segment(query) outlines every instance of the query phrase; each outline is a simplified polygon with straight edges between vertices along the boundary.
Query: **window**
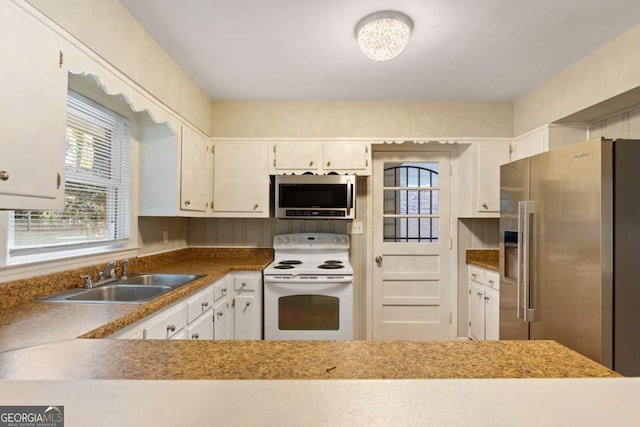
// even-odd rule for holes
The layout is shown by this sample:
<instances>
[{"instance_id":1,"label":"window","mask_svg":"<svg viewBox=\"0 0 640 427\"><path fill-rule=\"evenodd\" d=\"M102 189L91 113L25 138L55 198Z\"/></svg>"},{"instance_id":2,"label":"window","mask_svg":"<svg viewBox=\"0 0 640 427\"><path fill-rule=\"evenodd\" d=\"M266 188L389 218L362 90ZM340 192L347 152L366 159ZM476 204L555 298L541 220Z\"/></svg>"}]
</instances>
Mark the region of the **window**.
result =
<instances>
[{"instance_id":1,"label":"window","mask_svg":"<svg viewBox=\"0 0 640 427\"><path fill-rule=\"evenodd\" d=\"M9 217L9 257L48 253L109 246L118 247L126 244L130 235L129 216L129 155L130 123L124 118L70 90L67 100L67 140L65 164L65 202L63 211L15 211Z\"/></svg>"},{"instance_id":2,"label":"window","mask_svg":"<svg viewBox=\"0 0 640 427\"><path fill-rule=\"evenodd\" d=\"M385 163L384 176L384 242L439 242L438 228L439 222L439 180L437 163Z\"/></svg>"}]
</instances>

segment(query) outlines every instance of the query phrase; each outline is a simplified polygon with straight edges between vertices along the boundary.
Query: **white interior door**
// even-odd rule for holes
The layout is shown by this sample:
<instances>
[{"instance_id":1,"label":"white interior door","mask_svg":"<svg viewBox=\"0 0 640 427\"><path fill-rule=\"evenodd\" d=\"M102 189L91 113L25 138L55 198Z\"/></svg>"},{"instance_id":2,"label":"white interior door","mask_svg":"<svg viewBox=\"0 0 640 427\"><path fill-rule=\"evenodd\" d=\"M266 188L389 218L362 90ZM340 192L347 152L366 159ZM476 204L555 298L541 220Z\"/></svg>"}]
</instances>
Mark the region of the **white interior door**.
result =
<instances>
[{"instance_id":1,"label":"white interior door","mask_svg":"<svg viewBox=\"0 0 640 427\"><path fill-rule=\"evenodd\" d=\"M374 154L373 189L373 259L372 332L374 339L388 339L429 340L450 338L450 253L451 249L450 226L450 177L449 152L378 152Z\"/></svg>"}]
</instances>

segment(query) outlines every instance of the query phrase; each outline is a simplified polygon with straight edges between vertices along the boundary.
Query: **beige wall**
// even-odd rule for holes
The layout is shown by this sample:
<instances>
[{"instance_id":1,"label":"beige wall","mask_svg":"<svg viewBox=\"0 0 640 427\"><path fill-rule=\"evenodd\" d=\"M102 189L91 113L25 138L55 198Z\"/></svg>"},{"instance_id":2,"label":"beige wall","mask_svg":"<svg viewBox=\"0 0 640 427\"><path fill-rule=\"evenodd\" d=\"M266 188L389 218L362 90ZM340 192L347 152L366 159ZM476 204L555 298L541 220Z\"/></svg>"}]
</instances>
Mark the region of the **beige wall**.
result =
<instances>
[{"instance_id":1,"label":"beige wall","mask_svg":"<svg viewBox=\"0 0 640 427\"><path fill-rule=\"evenodd\" d=\"M609 100L611 105L600 106L599 114L612 113L634 103L633 99L624 98L625 106L618 103L615 98L640 86L640 56L638 48L640 44L640 24L621 36L542 84L537 88L514 102L514 127L515 135L519 135L541 125L554 122ZM640 104L640 95L634 95L636 104Z\"/></svg>"},{"instance_id":2,"label":"beige wall","mask_svg":"<svg viewBox=\"0 0 640 427\"><path fill-rule=\"evenodd\" d=\"M348 101L212 101L211 136L222 137L373 137L379 138L392 137L513 137L513 107L511 102L404 102Z\"/></svg>"},{"instance_id":3,"label":"beige wall","mask_svg":"<svg viewBox=\"0 0 640 427\"><path fill-rule=\"evenodd\" d=\"M210 133L210 99L143 28L117 0L26 0L31 4L89 47L111 64L205 133Z\"/></svg>"}]
</instances>

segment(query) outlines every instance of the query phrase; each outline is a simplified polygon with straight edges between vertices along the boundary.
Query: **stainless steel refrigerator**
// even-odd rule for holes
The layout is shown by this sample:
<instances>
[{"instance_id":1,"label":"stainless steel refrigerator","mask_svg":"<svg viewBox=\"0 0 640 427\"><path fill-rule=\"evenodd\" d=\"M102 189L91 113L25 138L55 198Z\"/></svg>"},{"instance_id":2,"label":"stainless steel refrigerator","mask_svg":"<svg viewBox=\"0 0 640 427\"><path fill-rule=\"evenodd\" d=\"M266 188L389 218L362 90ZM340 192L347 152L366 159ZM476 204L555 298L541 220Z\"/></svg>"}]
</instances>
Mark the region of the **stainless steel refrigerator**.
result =
<instances>
[{"instance_id":1,"label":"stainless steel refrigerator","mask_svg":"<svg viewBox=\"0 0 640 427\"><path fill-rule=\"evenodd\" d=\"M640 141L596 139L572 145L501 166L500 265L501 274L500 295L500 339L547 339L554 340L625 375L640 376Z\"/></svg>"}]
</instances>

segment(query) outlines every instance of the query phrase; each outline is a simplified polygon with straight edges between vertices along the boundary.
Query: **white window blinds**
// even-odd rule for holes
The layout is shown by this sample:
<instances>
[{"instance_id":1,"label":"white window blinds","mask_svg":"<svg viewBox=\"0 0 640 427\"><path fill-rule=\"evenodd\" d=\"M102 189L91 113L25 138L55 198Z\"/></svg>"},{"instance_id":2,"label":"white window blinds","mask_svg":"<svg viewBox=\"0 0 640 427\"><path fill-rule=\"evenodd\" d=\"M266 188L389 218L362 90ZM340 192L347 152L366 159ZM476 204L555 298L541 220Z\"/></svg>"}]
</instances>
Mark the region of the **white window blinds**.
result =
<instances>
[{"instance_id":1,"label":"white window blinds","mask_svg":"<svg viewBox=\"0 0 640 427\"><path fill-rule=\"evenodd\" d=\"M111 245L126 242L130 234L129 226L130 126L128 120L70 90L67 100L67 138L65 175L65 206L63 211L15 211L9 220L9 256L46 251L56 251L86 247Z\"/></svg>"}]
</instances>

